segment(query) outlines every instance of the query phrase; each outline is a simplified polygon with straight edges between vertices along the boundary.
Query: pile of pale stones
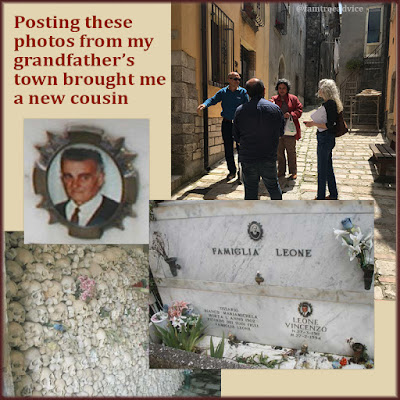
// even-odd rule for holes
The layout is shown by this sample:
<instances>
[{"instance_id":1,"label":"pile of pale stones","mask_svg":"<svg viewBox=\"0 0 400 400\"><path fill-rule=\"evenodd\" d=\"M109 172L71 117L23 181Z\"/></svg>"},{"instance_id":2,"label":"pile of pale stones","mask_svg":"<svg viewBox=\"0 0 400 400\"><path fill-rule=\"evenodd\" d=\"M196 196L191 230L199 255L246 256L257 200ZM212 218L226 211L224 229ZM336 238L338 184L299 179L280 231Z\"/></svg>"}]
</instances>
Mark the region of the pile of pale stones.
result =
<instances>
[{"instance_id":1,"label":"pile of pale stones","mask_svg":"<svg viewBox=\"0 0 400 400\"><path fill-rule=\"evenodd\" d=\"M148 310L148 294L132 286L143 279L148 279L148 254L139 246L83 245L36 245L23 243L23 232L5 233L5 256L6 278L7 336L15 396L169 396L175 394L182 382L182 373L178 371L148 370L148 332L147 328ZM87 276L95 281L95 293L91 299L84 301L76 297L79 276Z\"/></svg>"}]
</instances>

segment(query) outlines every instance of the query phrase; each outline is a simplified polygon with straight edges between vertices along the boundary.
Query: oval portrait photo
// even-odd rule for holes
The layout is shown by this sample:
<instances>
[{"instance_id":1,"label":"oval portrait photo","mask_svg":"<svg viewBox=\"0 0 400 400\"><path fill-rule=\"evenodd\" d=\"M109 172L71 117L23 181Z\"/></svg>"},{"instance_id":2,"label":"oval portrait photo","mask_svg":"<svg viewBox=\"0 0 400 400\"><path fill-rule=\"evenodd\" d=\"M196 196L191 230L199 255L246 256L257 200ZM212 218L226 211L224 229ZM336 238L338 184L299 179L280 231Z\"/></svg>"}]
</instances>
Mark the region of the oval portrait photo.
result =
<instances>
[{"instance_id":1,"label":"oval portrait photo","mask_svg":"<svg viewBox=\"0 0 400 400\"><path fill-rule=\"evenodd\" d=\"M96 146L84 143L77 143L64 148L55 155L48 168L47 175L47 186L50 199L58 213L71 224L83 227L101 226L111 219L119 207L122 197L122 178L119 170L113 159L103 150Z\"/></svg>"}]
</instances>

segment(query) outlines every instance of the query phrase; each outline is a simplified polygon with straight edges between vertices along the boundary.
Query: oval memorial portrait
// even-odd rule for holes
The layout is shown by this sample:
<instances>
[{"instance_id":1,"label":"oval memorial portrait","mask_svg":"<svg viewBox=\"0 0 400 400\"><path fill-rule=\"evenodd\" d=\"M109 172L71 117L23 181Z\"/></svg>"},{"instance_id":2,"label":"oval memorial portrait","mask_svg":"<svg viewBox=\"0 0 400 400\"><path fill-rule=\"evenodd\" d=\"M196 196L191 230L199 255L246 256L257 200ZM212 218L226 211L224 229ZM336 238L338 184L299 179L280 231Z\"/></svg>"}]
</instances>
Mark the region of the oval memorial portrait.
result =
<instances>
[{"instance_id":1,"label":"oval memorial portrait","mask_svg":"<svg viewBox=\"0 0 400 400\"><path fill-rule=\"evenodd\" d=\"M104 226L115 214L122 201L122 176L114 160L103 150L96 146L85 144L75 144L62 149L56 154L49 166L47 173L47 183L50 200L58 213L67 221L80 227Z\"/></svg>"},{"instance_id":2,"label":"oval memorial portrait","mask_svg":"<svg viewBox=\"0 0 400 400\"><path fill-rule=\"evenodd\" d=\"M65 128L62 135L46 130L47 140L45 144L35 145L39 155L34 164L33 173L33 188L36 195L41 195L42 201L36 206L49 212L49 224L61 224L67 227L69 236L82 239L100 239L106 229L113 228L125 229L124 222L124 217L137 217L131 206L136 202L138 190L138 172L135 164L137 153L131 153L125 144L126 137L116 137L106 135L103 129L88 125L70 125ZM132 142L132 137L127 138Z\"/></svg>"}]
</instances>

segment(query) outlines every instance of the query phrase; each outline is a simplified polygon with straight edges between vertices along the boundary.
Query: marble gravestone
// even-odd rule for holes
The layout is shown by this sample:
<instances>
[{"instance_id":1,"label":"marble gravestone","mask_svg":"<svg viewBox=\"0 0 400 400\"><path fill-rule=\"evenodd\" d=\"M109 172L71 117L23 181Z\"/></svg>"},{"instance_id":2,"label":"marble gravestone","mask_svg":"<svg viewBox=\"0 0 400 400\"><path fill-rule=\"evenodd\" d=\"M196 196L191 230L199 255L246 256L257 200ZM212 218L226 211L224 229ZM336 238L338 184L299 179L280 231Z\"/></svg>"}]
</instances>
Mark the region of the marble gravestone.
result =
<instances>
[{"instance_id":1,"label":"marble gravestone","mask_svg":"<svg viewBox=\"0 0 400 400\"><path fill-rule=\"evenodd\" d=\"M206 334L217 336L235 334L239 340L299 349L305 343L311 351L348 355L352 354L347 338L365 344L371 357L374 352L374 289L365 290L362 271L357 260L350 261L347 250L335 237L333 229L342 229L341 220L348 218L365 233L373 229L374 210L372 201L338 201L326 202L304 201L174 201L161 203L154 210L155 221L150 223L150 266L164 304L183 300L191 303L202 315L207 328Z\"/></svg>"}]
</instances>

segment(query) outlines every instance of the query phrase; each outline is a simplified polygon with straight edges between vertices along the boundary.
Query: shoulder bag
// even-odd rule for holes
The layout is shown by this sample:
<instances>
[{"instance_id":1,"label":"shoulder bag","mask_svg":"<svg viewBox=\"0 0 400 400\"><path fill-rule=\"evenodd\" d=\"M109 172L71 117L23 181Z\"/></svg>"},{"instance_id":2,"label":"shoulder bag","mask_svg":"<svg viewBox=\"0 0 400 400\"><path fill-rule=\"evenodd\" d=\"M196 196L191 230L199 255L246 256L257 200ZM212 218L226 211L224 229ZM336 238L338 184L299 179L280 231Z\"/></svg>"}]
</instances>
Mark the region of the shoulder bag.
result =
<instances>
[{"instance_id":1,"label":"shoulder bag","mask_svg":"<svg viewBox=\"0 0 400 400\"><path fill-rule=\"evenodd\" d=\"M348 132L348 128L346 123L344 120L343 116L343 112L340 112L338 115L336 126L335 137L339 137L343 135Z\"/></svg>"}]
</instances>

